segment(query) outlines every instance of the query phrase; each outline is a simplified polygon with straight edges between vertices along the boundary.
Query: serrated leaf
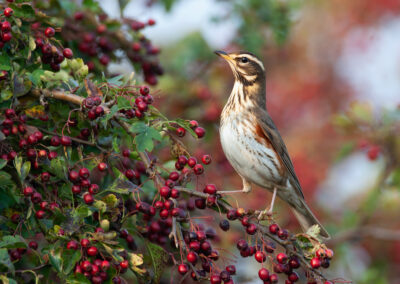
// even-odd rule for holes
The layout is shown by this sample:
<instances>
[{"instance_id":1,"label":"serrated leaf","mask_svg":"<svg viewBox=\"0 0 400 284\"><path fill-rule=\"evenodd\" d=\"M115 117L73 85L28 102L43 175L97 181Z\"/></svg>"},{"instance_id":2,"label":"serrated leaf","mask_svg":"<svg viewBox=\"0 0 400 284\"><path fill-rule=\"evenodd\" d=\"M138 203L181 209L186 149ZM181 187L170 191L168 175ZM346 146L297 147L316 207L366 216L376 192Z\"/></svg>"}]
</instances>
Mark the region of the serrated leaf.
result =
<instances>
[{"instance_id":1,"label":"serrated leaf","mask_svg":"<svg viewBox=\"0 0 400 284\"><path fill-rule=\"evenodd\" d=\"M5 89L1 91L1 99L4 101L6 101L12 98L13 96L13 92L9 89ZM1 70L1 65L0 68Z\"/></svg>"},{"instance_id":2,"label":"serrated leaf","mask_svg":"<svg viewBox=\"0 0 400 284\"><path fill-rule=\"evenodd\" d=\"M28 78L31 80L34 85L39 85L41 83L41 79L40 79L43 74L44 74L44 70L40 69L37 69L32 72L33 73L28 74Z\"/></svg>"},{"instance_id":3,"label":"serrated leaf","mask_svg":"<svg viewBox=\"0 0 400 284\"><path fill-rule=\"evenodd\" d=\"M131 192L133 192L138 189L138 186L129 181L121 172L119 175L113 182L106 190L107 191L113 192L121 194L127 194Z\"/></svg>"},{"instance_id":4,"label":"serrated leaf","mask_svg":"<svg viewBox=\"0 0 400 284\"><path fill-rule=\"evenodd\" d=\"M107 79L107 82L112 85L119 86L121 86L123 84L123 80L122 80L124 77L124 75L120 75Z\"/></svg>"},{"instance_id":5,"label":"serrated leaf","mask_svg":"<svg viewBox=\"0 0 400 284\"><path fill-rule=\"evenodd\" d=\"M71 250L65 249L62 254L63 264L63 273L67 275L73 270L77 262L81 259L82 255L81 250Z\"/></svg>"},{"instance_id":6,"label":"serrated leaf","mask_svg":"<svg viewBox=\"0 0 400 284\"><path fill-rule=\"evenodd\" d=\"M2 265L6 267L8 271L12 273L13 274L15 273L15 269L13 264L8 253L8 250L4 248L0 249L0 265Z\"/></svg>"},{"instance_id":7,"label":"serrated leaf","mask_svg":"<svg viewBox=\"0 0 400 284\"><path fill-rule=\"evenodd\" d=\"M135 143L138 151L140 152L144 152L145 150L149 151L149 152L153 150L154 146L154 144L153 140L156 140L161 141L162 137L160 133L155 129L146 125L146 124L142 122L138 122L134 124L133 124L130 129L132 132L136 133L135 139Z\"/></svg>"},{"instance_id":8,"label":"serrated leaf","mask_svg":"<svg viewBox=\"0 0 400 284\"><path fill-rule=\"evenodd\" d=\"M11 70L11 57L6 54L8 53L2 52L0 55L0 70L8 71Z\"/></svg>"},{"instance_id":9,"label":"serrated leaf","mask_svg":"<svg viewBox=\"0 0 400 284\"><path fill-rule=\"evenodd\" d=\"M119 110L123 109L127 109L132 108L131 103L131 101L124 97L120 96L118 97L117 98L117 105Z\"/></svg>"}]
</instances>

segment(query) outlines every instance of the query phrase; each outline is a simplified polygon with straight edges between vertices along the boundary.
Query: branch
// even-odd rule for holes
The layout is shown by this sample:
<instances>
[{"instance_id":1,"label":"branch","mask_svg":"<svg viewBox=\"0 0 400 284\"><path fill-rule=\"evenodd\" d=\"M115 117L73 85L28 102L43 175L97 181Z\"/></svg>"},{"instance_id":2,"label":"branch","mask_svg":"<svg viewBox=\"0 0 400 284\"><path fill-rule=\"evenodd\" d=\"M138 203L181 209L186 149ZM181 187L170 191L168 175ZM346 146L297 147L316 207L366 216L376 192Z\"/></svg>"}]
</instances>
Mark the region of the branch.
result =
<instances>
[{"instance_id":1,"label":"branch","mask_svg":"<svg viewBox=\"0 0 400 284\"><path fill-rule=\"evenodd\" d=\"M301 262L302 266L308 271L310 271L315 275L319 276L321 279L326 280L326 279L321 272L313 268L303 254L299 253L294 245L295 239L283 240L279 239L276 235L271 234L268 227L256 222L257 229L263 235L274 241L284 248L289 254L297 256ZM65 93L59 91L39 90L35 90L31 92L36 96L40 97L41 96L57 99L80 105L83 103L84 98L73 94ZM153 167L152 163L146 152L138 152L139 156L145 165L148 173L155 183L161 186L164 183L162 178ZM183 187L175 187L176 189L189 195L203 198L207 198L209 194L207 194ZM131 137L135 138L137 135L130 130L130 125L120 119L116 116L112 117ZM183 249L187 250L183 237L181 228L179 222L176 225L176 236ZM221 201L217 199L217 205L226 210L236 209L229 204ZM254 211L247 214L249 216L253 217L260 212ZM109 113L109 108L103 105L105 112ZM191 267L197 276L196 269L192 266ZM285 187L279 186L280 189Z\"/></svg>"}]
</instances>

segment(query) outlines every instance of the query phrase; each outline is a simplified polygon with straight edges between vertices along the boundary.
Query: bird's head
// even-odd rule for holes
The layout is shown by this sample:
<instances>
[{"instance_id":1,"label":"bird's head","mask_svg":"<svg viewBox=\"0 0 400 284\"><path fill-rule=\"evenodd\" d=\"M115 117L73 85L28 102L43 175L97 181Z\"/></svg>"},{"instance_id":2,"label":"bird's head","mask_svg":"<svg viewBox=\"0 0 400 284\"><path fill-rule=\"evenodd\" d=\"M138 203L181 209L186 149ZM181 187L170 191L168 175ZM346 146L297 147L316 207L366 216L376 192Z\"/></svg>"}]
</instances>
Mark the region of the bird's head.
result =
<instances>
[{"instance_id":1,"label":"bird's head","mask_svg":"<svg viewBox=\"0 0 400 284\"><path fill-rule=\"evenodd\" d=\"M248 52L239 52L227 53L223 51L215 51L216 54L226 60L229 64L232 70L236 80L239 80L243 85L247 86L252 85L256 83L264 84L265 80L265 69L263 64L261 60L254 55Z\"/></svg>"}]
</instances>

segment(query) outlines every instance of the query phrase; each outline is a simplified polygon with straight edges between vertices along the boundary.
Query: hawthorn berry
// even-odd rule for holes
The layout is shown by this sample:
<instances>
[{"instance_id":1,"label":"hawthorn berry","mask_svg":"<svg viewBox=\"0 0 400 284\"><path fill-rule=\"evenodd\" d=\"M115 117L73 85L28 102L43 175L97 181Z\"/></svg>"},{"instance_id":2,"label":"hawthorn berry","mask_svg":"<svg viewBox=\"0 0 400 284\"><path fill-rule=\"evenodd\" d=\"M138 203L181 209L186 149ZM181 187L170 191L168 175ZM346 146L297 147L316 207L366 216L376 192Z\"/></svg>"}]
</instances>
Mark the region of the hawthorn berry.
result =
<instances>
[{"instance_id":1,"label":"hawthorn berry","mask_svg":"<svg viewBox=\"0 0 400 284\"><path fill-rule=\"evenodd\" d=\"M266 259L266 254L262 251L256 251L255 255L254 255L257 262L261 263L265 261Z\"/></svg>"},{"instance_id":2,"label":"hawthorn berry","mask_svg":"<svg viewBox=\"0 0 400 284\"><path fill-rule=\"evenodd\" d=\"M197 164L197 159L194 157L190 157L187 161L188 166L192 168L196 166L195 165Z\"/></svg>"},{"instance_id":3,"label":"hawthorn berry","mask_svg":"<svg viewBox=\"0 0 400 284\"><path fill-rule=\"evenodd\" d=\"M269 271L265 268L261 268L258 272L259 278L264 281L270 280L269 279Z\"/></svg>"},{"instance_id":4,"label":"hawthorn berry","mask_svg":"<svg viewBox=\"0 0 400 284\"><path fill-rule=\"evenodd\" d=\"M186 130L182 127L180 127L176 129L176 132L177 136L182 137L184 137L186 133Z\"/></svg>"},{"instance_id":5,"label":"hawthorn berry","mask_svg":"<svg viewBox=\"0 0 400 284\"><path fill-rule=\"evenodd\" d=\"M230 265L226 266L225 270L231 275L235 275L236 273L236 267L233 265Z\"/></svg>"},{"instance_id":6,"label":"hawthorn berry","mask_svg":"<svg viewBox=\"0 0 400 284\"><path fill-rule=\"evenodd\" d=\"M93 196L89 193L88 193L84 195L83 198L85 203L91 205L89 204L93 204L94 200Z\"/></svg>"},{"instance_id":7,"label":"hawthorn berry","mask_svg":"<svg viewBox=\"0 0 400 284\"><path fill-rule=\"evenodd\" d=\"M320 267L321 266L321 262L319 258L317 257L315 257L311 259L310 264L312 268L316 269Z\"/></svg>"},{"instance_id":8,"label":"hawthorn berry","mask_svg":"<svg viewBox=\"0 0 400 284\"><path fill-rule=\"evenodd\" d=\"M85 248L90 245L90 241L88 239L84 238L85 239L82 239L80 243L81 243L81 246Z\"/></svg>"},{"instance_id":9,"label":"hawthorn berry","mask_svg":"<svg viewBox=\"0 0 400 284\"><path fill-rule=\"evenodd\" d=\"M210 283L213 284L219 284L221 283L221 279L220 275L215 275L215 274L211 276L210 279Z\"/></svg>"},{"instance_id":10,"label":"hawthorn berry","mask_svg":"<svg viewBox=\"0 0 400 284\"><path fill-rule=\"evenodd\" d=\"M277 259L278 263L285 264L287 262L288 258L286 254L284 253L278 253L276 256L276 261Z\"/></svg>"},{"instance_id":11,"label":"hawthorn berry","mask_svg":"<svg viewBox=\"0 0 400 284\"><path fill-rule=\"evenodd\" d=\"M276 224L271 224L269 227L269 229L270 233L274 234L278 234L278 233L280 229L278 225Z\"/></svg>"},{"instance_id":12,"label":"hawthorn berry","mask_svg":"<svg viewBox=\"0 0 400 284\"><path fill-rule=\"evenodd\" d=\"M187 261L193 264L195 264L197 261L198 257L196 253L194 252L189 252L187 255Z\"/></svg>"},{"instance_id":13,"label":"hawthorn berry","mask_svg":"<svg viewBox=\"0 0 400 284\"><path fill-rule=\"evenodd\" d=\"M24 196L28 196L27 197L32 195L34 193L34 189L31 187L25 187L23 191Z\"/></svg>"},{"instance_id":14,"label":"hawthorn berry","mask_svg":"<svg viewBox=\"0 0 400 284\"><path fill-rule=\"evenodd\" d=\"M211 194L212 195L217 193L217 189L215 185L213 184L207 184L204 189L203 192L209 194Z\"/></svg>"},{"instance_id":15,"label":"hawthorn berry","mask_svg":"<svg viewBox=\"0 0 400 284\"><path fill-rule=\"evenodd\" d=\"M180 264L178 267L178 271L181 275L185 275L188 271L188 265L186 264Z\"/></svg>"},{"instance_id":16,"label":"hawthorn berry","mask_svg":"<svg viewBox=\"0 0 400 284\"><path fill-rule=\"evenodd\" d=\"M44 218L46 213L45 212L44 210L40 210L36 211L36 215L35 213L36 218L41 219L43 219Z\"/></svg>"},{"instance_id":17,"label":"hawthorn berry","mask_svg":"<svg viewBox=\"0 0 400 284\"><path fill-rule=\"evenodd\" d=\"M246 228L246 232L250 235L254 235L257 231L257 226L254 224L249 224Z\"/></svg>"},{"instance_id":18,"label":"hawthorn berry","mask_svg":"<svg viewBox=\"0 0 400 284\"><path fill-rule=\"evenodd\" d=\"M123 270L128 268L129 266L129 262L126 260L125 260L121 262L120 261L119 265Z\"/></svg>"},{"instance_id":19,"label":"hawthorn berry","mask_svg":"<svg viewBox=\"0 0 400 284\"><path fill-rule=\"evenodd\" d=\"M87 249L87 254L90 256L96 256L98 252L97 248L94 246L92 246Z\"/></svg>"},{"instance_id":20,"label":"hawthorn berry","mask_svg":"<svg viewBox=\"0 0 400 284\"><path fill-rule=\"evenodd\" d=\"M196 164L193 169L193 170L196 175L200 175L203 174L204 170L203 166L200 164Z\"/></svg>"},{"instance_id":21,"label":"hawthorn berry","mask_svg":"<svg viewBox=\"0 0 400 284\"><path fill-rule=\"evenodd\" d=\"M76 241L72 240L68 242L67 245L67 249L76 250L78 249L78 243Z\"/></svg>"},{"instance_id":22,"label":"hawthorn berry","mask_svg":"<svg viewBox=\"0 0 400 284\"><path fill-rule=\"evenodd\" d=\"M100 163L99 163L97 167L99 171L103 172L104 171L108 168L107 164L103 162L102 162Z\"/></svg>"},{"instance_id":23,"label":"hawthorn berry","mask_svg":"<svg viewBox=\"0 0 400 284\"><path fill-rule=\"evenodd\" d=\"M8 7L4 9L4 13L5 17L11 17L13 13L14 12L12 8Z\"/></svg>"},{"instance_id":24,"label":"hawthorn berry","mask_svg":"<svg viewBox=\"0 0 400 284\"><path fill-rule=\"evenodd\" d=\"M38 247L38 243L35 241L30 241L28 245L29 247L30 248L34 250L36 250Z\"/></svg>"},{"instance_id":25,"label":"hawthorn berry","mask_svg":"<svg viewBox=\"0 0 400 284\"><path fill-rule=\"evenodd\" d=\"M82 262L81 265L80 265L83 271L90 272L92 269L92 264L88 261L86 260Z\"/></svg>"},{"instance_id":26,"label":"hawthorn berry","mask_svg":"<svg viewBox=\"0 0 400 284\"><path fill-rule=\"evenodd\" d=\"M65 146L69 146L72 145L72 141L70 137L66 136L62 136L61 139L61 145Z\"/></svg>"}]
</instances>

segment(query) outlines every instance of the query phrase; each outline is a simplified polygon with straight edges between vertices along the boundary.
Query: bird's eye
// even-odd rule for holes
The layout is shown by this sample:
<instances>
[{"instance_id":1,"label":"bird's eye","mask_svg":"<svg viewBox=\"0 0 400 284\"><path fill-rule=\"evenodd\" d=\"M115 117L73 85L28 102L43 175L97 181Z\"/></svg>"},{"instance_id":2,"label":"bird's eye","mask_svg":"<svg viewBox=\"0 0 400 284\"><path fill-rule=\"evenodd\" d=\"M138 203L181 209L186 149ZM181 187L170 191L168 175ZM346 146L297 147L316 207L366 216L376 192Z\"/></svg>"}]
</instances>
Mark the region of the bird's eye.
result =
<instances>
[{"instance_id":1,"label":"bird's eye","mask_svg":"<svg viewBox=\"0 0 400 284\"><path fill-rule=\"evenodd\" d=\"M247 63L248 62L248 58L246 57L241 57L241 62L243 63Z\"/></svg>"}]
</instances>

